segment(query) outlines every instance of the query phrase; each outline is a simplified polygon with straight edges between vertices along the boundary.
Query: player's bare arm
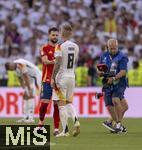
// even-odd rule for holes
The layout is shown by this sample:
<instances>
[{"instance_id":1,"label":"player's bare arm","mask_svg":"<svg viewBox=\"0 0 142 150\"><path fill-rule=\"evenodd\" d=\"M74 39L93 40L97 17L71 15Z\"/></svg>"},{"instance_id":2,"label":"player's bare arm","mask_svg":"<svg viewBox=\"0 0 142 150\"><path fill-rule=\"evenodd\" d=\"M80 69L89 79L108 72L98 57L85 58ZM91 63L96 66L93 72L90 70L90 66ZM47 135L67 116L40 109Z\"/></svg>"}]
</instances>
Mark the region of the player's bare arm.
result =
<instances>
[{"instance_id":1,"label":"player's bare arm","mask_svg":"<svg viewBox=\"0 0 142 150\"><path fill-rule=\"evenodd\" d=\"M27 70L26 66L22 64L23 65L19 64L17 66L21 72L22 74L22 76L21 77L24 82L26 88L27 86L28 90L31 90L30 82L30 78L27 72Z\"/></svg>"},{"instance_id":2,"label":"player's bare arm","mask_svg":"<svg viewBox=\"0 0 142 150\"><path fill-rule=\"evenodd\" d=\"M59 71L62 60L62 57L58 56L60 57L56 57L55 62L55 63L52 76L52 80L51 84L54 88L55 84L55 79L58 72Z\"/></svg>"},{"instance_id":3,"label":"player's bare arm","mask_svg":"<svg viewBox=\"0 0 142 150\"><path fill-rule=\"evenodd\" d=\"M19 77L19 81L21 86L22 86L23 89L25 89L23 96L23 97L26 101L28 98L28 92L27 94L25 83L23 78L21 77Z\"/></svg>"},{"instance_id":4,"label":"player's bare arm","mask_svg":"<svg viewBox=\"0 0 142 150\"><path fill-rule=\"evenodd\" d=\"M32 98L33 97L32 90L30 83L30 78L27 72L26 66L24 65L17 65L17 66L22 73L22 75L21 79L22 79L24 83L24 87L27 88L28 91L25 91L25 94L23 94L27 96L25 97ZM27 92L28 92L28 93L27 94Z\"/></svg>"},{"instance_id":5,"label":"player's bare arm","mask_svg":"<svg viewBox=\"0 0 142 150\"><path fill-rule=\"evenodd\" d=\"M122 70L115 76L115 80L117 80L126 75L126 70Z\"/></svg>"},{"instance_id":6,"label":"player's bare arm","mask_svg":"<svg viewBox=\"0 0 142 150\"><path fill-rule=\"evenodd\" d=\"M113 80L118 80L124 76L126 75L126 70L121 70L118 74L117 73L115 77L112 77L108 78L108 82L106 83L111 84L112 84Z\"/></svg>"},{"instance_id":7,"label":"player's bare arm","mask_svg":"<svg viewBox=\"0 0 142 150\"><path fill-rule=\"evenodd\" d=\"M28 94L29 98L32 98L33 96L32 90L33 90L30 84L30 78L28 74L26 73L23 74L23 79L25 82L25 87L29 88L28 89Z\"/></svg>"},{"instance_id":8,"label":"player's bare arm","mask_svg":"<svg viewBox=\"0 0 142 150\"><path fill-rule=\"evenodd\" d=\"M54 64L55 62L55 60L50 61L47 56L42 56L42 58L41 58L43 63L46 64Z\"/></svg>"},{"instance_id":9,"label":"player's bare arm","mask_svg":"<svg viewBox=\"0 0 142 150\"><path fill-rule=\"evenodd\" d=\"M20 77L19 76L19 80L21 87L22 85L23 90L25 88L25 84L23 79Z\"/></svg>"},{"instance_id":10,"label":"player's bare arm","mask_svg":"<svg viewBox=\"0 0 142 150\"><path fill-rule=\"evenodd\" d=\"M29 89L27 90L31 90L30 81L29 75L26 73L24 73L23 75L23 79L25 82L25 86Z\"/></svg>"}]
</instances>

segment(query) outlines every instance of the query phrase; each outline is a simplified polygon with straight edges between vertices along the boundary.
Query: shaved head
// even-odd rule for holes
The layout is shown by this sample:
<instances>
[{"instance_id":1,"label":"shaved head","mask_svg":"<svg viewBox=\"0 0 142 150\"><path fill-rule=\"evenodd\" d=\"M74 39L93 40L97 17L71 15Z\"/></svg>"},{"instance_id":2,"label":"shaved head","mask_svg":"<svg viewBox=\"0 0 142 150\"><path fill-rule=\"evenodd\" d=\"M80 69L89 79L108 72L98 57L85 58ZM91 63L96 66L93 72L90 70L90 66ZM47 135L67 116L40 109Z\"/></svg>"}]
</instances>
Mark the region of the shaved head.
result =
<instances>
[{"instance_id":1,"label":"shaved head","mask_svg":"<svg viewBox=\"0 0 142 150\"><path fill-rule=\"evenodd\" d=\"M110 45L114 45L118 46L118 41L115 39L109 39L107 43L108 47Z\"/></svg>"},{"instance_id":2,"label":"shaved head","mask_svg":"<svg viewBox=\"0 0 142 150\"><path fill-rule=\"evenodd\" d=\"M111 54L114 55L118 50L118 41L115 39L109 39L107 42L108 49Z\"/></svg>"}]
</instances>

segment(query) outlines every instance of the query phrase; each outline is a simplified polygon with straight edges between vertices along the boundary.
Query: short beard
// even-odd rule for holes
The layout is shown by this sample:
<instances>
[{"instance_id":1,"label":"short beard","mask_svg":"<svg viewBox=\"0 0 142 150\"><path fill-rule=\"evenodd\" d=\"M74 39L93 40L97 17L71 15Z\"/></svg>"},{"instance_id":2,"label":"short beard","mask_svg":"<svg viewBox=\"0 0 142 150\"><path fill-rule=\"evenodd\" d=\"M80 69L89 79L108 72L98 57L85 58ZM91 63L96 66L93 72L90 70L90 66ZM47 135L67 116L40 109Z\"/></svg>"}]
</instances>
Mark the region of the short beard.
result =
<instances>
[{"instance_id":1,"label":"short beard","mask_svg":"<svg viewBox=\"0 0 142 150\"><path fill-rule=\"evenodd\" d=\"M55 40L51 40L52 43L55 44L59 41L58 40L54 41Z\"/></svg>"}]
</instances>

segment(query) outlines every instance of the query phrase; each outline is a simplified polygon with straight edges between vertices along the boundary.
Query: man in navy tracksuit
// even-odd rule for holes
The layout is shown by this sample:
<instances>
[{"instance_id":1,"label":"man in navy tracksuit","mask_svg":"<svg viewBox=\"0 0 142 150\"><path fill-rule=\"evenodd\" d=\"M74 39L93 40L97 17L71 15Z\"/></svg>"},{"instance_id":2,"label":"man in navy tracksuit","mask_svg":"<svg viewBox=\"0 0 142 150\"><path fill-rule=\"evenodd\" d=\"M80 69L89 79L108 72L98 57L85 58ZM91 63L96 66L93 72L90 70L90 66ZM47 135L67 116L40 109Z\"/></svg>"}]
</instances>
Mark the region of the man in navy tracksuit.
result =
<instances>
[{"instance_id":1,"label":"man in navy tracksuit","mask_svg":"<svg viewBox=\"0 0 142 150\"><path fill-rule=\"evenodd\" d=\"M127 72L127 66L128 60L127 56L118 50L118 44L117 40L113 39L109 39L107 43L108 49L108 51L104 52L100 59L100 64L103 64L107 66L107 70L106 72L100 71L98 72L100 76L103 76L103 86L104 98L106 106L107 106L111 116L114 121L116 121L116 125L115 128L112 127L111 122L104 121L106 122L102 123L111 130L112 128L112 131L119 132L124 131L124 128L121 123L123 116L128 107L126 100L124 98L124 94L125 90L128 85L126 74Z\"/></svg>"}]
</instances>

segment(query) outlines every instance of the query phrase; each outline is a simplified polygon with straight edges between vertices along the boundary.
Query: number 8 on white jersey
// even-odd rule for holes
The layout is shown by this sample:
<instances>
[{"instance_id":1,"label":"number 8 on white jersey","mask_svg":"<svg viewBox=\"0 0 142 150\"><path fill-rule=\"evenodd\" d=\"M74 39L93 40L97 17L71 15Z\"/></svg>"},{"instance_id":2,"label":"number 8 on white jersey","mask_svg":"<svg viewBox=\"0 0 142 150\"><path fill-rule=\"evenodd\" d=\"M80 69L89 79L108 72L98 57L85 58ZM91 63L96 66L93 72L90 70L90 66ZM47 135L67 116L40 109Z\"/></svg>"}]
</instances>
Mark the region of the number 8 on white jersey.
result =
<instances>
[{"instance_id":1,"label":"number 8 on white jersey","mask_svg":"<svg viewBox=\"0 0 142 150\"><path fill-rule=\"evenodd\" d=\"M75 64L78 57L79 52L79 48L78 45L71 41L66 41L61 44L58 44L55 49L55 58L59 56L62 57L62 60L59 72L58 74L60 74L60 76L65 77L70 77L75 78Z\"/></svg>"}]
</instances>

